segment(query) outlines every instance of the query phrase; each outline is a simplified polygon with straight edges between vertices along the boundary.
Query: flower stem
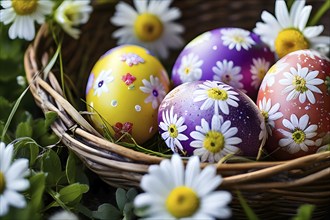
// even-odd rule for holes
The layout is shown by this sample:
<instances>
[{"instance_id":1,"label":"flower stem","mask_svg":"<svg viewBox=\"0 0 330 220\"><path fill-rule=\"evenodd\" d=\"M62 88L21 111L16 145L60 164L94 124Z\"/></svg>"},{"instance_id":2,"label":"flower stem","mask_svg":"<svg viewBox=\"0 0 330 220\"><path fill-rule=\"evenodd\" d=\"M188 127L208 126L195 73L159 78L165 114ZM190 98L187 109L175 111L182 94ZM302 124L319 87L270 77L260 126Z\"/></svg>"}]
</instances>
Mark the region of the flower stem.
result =
<instances>
[{"instance_id":1,"label":"flower stem","mask_svg":"<svg viewBox=\"0 0 330 220\"><path fill-rule=\"evenodd\" d=\"M330 8L330 1L328 0L326 0L319 10L317 12L312 18L309 22L308 24L309 26L313 26L317 24L321 18Z\"/></svg>"}]
</instances>

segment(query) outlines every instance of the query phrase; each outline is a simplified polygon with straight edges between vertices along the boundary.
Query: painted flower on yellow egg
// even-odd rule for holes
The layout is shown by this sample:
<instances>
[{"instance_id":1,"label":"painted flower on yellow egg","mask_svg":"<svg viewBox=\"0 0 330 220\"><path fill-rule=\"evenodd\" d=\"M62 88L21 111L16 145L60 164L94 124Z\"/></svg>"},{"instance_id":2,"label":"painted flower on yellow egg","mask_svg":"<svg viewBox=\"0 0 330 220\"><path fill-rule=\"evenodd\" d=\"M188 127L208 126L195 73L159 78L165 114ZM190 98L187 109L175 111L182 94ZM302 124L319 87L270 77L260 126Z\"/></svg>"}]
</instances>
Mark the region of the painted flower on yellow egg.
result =
<instances>
[{"instance_id":1,"label":"painted flower on yellow egg","mask_svg":"<svg viewBox=\"0 0 330 220\"><path fill-rule=\"evenodd\" d=\"M142 81L144 85L140 87L140 90L145 93L149 94L149 96L145 99L145 103L152 103L152 107L155 109L157 109L161 101L162 101L166 94L164 87L159 80L159 78L152 75L150 77L150 81L143 79Z\"/></svg>"},{"instance_id":2,"label":"painted flower on yellow egg","mask_svg":"<svg viewBox=\"0 0 330 220\"><path fill-rule=\"evenodd\" d=\"M128 53L126 54L122 54L121 57L121 61L126 62L127 65L129 66L138 65L140 63L144 63L144 59L138 55L133 53Z\"/></svg>"},{"instance_id":3,"label":"painted flower on yellow egg","mask_svg":"<svg viewBox=\"0 0 330 220\"><path fill-rule=\"evenodd\" d=\"M102 70L97 78L94 83L93 87L94 91L94 95L99 96L104 92L108 92L109 90L107 84L113 81L114 79L115 78L111 75L112 71L113 70L106 70L108 71Z\"/></svg>"},{"instance_id":4,"label":"painted flower on yellow egg","mask_svg":"<svg viewBox=\"0 0 330 220\"><path fill-rule=\"evenodd\" d=\"M137 78L129 73L126 74L122 76L122 80L126 85L130 85L133 84L133 83L136 79Z\"/></svg>"}]
</instances>

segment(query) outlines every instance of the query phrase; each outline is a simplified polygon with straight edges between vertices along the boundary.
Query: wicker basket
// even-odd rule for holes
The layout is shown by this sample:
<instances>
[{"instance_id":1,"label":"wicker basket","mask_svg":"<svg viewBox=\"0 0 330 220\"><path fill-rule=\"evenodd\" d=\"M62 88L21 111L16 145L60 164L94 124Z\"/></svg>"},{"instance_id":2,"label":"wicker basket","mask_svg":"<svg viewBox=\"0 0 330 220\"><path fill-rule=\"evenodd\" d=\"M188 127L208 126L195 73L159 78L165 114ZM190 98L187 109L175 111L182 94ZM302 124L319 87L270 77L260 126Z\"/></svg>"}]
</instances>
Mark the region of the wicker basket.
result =
<instances>
[{"instance_id":1,"label":"wicker basket","mask_svg":"<svg viewBox=\"0 0 330 220\"><path fill-rule=\"evenodd\" d=\"M43 112L53 111L57 112L59 117L52 126L52 130L59 136L64 144L78 155L88 168L97 174L108 184L115 187L138 187L142 176L146 173L150 165L159 163L163 158L149 155L135 151L108 141L97 132L80 112L85 110L84 103L79 100L84 98L84 88L86 84L88 74L96 61L106 50L115 46L115 40L112 39L111 34L116 28L110 24L109 19L114 11L115 2L99 5L94 5L94 11L89 22L81 28L83 32L79 40L74 40L68 37L64 38L62 52L64 71L73 83L79 81L77 97L73 97L78 105L71 103L62 90L58 64L46 75L42 73L43 69L55 52L56 46L46 25L41 27L35 40L28 48L25 55L25 68L31 91L36 102ZM308 203L316 205L313 219L324 219L330 216L330 152L325 152L289 161L257 162L244 162L219 164L216 169L224 178L221 188L231 191L234 197L231 205L235 219L244 218L244 214L234 191L239 190L247 200L252 208L261 219L269 219L288 218L296 213L297 207L302 204ZM179 7L183 13L180 22L185 26L186 31L183 37L188 42L202 32L219 27L234 26L248 29L252 29L260 18L262 9L273 12L274 1L253 0L245 1L187 0L183 1L175 1L173 5ZM178 53L176 50L167 62L168 65L172 65ZM330 20L324 20L325 27L329 27ZM323 2L307 2L313 5ZM327 35L330 30L326 29Z\"/></svg>"}]
</instances>

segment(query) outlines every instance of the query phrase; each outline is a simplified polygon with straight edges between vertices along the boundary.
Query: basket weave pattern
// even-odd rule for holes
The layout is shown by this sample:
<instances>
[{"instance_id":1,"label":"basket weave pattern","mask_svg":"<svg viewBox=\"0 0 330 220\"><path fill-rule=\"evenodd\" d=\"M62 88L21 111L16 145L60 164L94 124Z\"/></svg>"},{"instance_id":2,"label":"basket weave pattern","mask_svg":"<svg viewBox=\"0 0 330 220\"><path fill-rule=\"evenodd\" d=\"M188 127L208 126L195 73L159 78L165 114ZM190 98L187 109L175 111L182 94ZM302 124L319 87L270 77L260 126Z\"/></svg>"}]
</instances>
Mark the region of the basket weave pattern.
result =
<instances>
[{"instance_id":1,"label":"basket weave pattern","mask_svg":"<svg viewBox=\"0 0 330 220\"><path fill-rule=\"evenodd\" d=\"M109 19L113 13L115 2L103 5L95 5L91 20L81 28L83 32L79 40L74 40L68 37L64 38L62 49L64 72L77 86L77 106L69 102L62 90L59 69L57 65L47 74L43 74L43 70L55 52L56 46L46 25L41 27L35 40L26 51L24 63L25 62L26 75L30 84L30 89L36 102L43 112L53 111L58 114L58 118L52 126L52 130L60 137L63 144L75 152L88 167L110 185L117 187L138 187L142 176L147 172L150 165L159 163L163 158L149 155L129 149L108 141L99 134L79 111L85 110L84 103L80 103L78 99L84 99L84 89L87 81L87 77L94 64L103 53L117 44L110 34L117 28L110 24ZM305 203L316 204L316 208L313 219L322 219L330 215L330 151L289 161L257 162L245 162L218 164L217 170L224 178L221 188L231 191L234 197L231 205L235 218L245 218L236 196L235 190L240 190L249 203L251 207L261 219L276 219L282 216L287 218L295 214L298 206ZM182 17L179 22L183 24L186 30L183 36L187 43L202 32L216 28L229 26L245 28L251 30L259 19L263 9L272 12L274 1L251 0L247 1L217 1L185 0L172 3L181 9ZM170 65L175 61L178 51L172 54L171 58L165 61Z\"/></svg>"}]
</instances>

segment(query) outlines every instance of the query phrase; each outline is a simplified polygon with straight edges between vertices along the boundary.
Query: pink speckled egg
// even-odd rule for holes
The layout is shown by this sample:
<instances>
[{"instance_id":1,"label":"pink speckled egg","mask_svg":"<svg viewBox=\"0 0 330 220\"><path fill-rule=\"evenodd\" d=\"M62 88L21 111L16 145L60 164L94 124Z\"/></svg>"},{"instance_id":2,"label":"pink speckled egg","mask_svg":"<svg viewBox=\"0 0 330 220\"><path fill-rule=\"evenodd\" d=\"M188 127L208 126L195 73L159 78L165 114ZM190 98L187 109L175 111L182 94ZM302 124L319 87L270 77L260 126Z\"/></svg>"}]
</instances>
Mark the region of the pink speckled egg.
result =
<instances>
[{"instance_id":1,"label":"pink speckled egg","mask_svg":"<svg viewBox=\"0 0 330 220\"><path fill-rule=\"evenodd\" d=\"M301 50L291 53L285 56L273 65L267 73L262 82L258 95L257 101L259 108L264 116L265 122L264 129L268 132L264 132L267 142L265 147L270 155L279 160L284 160L296 158L317 152L330 143L330 60L314 51L308 50Z\"/></svg>"},{"instance_id":2,"label":"pink speckled egg","mask_svg":"<svg viewBox=\"0 0 330 220\"><path fill-rule=\"evenodd\" d=\"M260 146L262 142L259 138L262 131L261 126L263 119L261 114L254 102L246 95L241 91L219 81L195 81L181 84L168 93L163 100L160 105L158 113L159 131L166 144L172 151L180 153L186 156L197 155L201 157L201 161L216 162L228 154L239 155L243 155L249 157L256 157Z\"/></svg>"},{"instance_id":3,"label":"pink speckled egg","mask_svg":"<svg viewBox=\"0 0 330 220\"><path fill-rule=\"evenodd\" d=\"M215 80L223 82L246 93L251 98L255 101L259 87L264 75L275 61L274 53L260 40L259 36L247 30L239 28L219 28L204 33L200 35L187 44L178 57L172 69L172 82L176 86L182 83L200 80Z\"/></svg>"}]
</instances>

